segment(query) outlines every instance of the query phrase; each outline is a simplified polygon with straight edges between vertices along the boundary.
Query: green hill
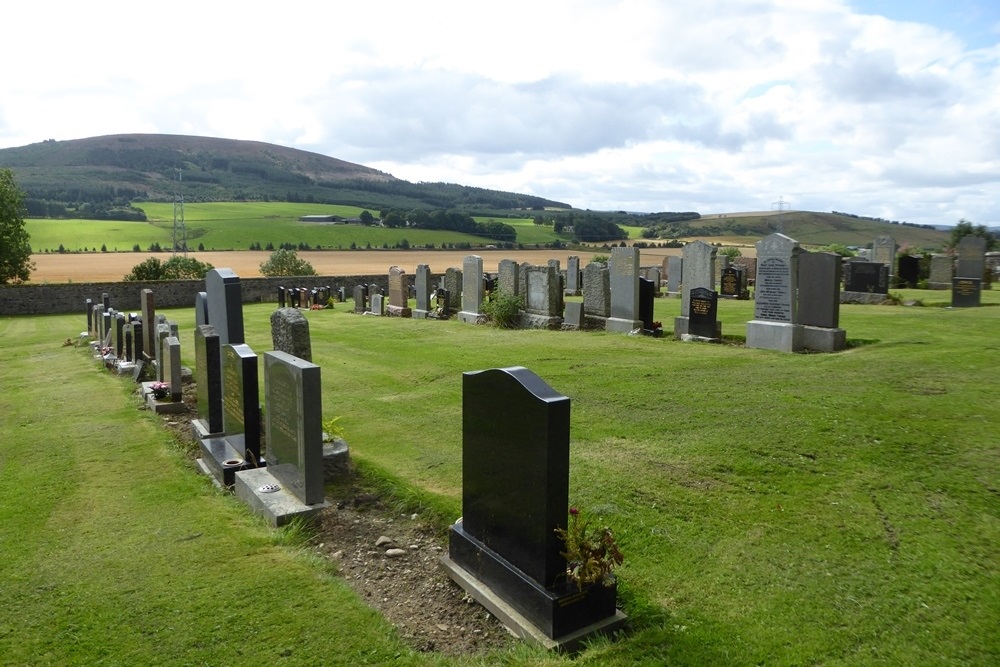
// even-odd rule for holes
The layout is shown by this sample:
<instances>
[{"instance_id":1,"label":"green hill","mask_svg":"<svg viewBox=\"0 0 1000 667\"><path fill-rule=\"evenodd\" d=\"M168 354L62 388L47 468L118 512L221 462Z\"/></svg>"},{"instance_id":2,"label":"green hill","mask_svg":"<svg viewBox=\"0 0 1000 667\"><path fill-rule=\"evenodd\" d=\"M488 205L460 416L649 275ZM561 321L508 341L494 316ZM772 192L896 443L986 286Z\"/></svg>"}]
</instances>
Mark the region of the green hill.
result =
<instances>
[{"instance_id":1,"label":"green hill","mask_svg":"<svg viewBox=\"0 0 1000 667\"><path fill-rule=\"evenodd\" d=\"M104 136L68 141L49 140L21 147L0 149L0 166L11 168L28 197L29 215L41 217L76 217L137 219L128 213L129 204L172 201L179 193L189 202L226 201L281 201L307 203L334 203L373 208L430 209L455 208L482 211L553 207L568 208L567 204L533 196L444 183L411 183L380 171L316 153L259 142L176 135L133 134Z\"/></svg>"}]
</instances>

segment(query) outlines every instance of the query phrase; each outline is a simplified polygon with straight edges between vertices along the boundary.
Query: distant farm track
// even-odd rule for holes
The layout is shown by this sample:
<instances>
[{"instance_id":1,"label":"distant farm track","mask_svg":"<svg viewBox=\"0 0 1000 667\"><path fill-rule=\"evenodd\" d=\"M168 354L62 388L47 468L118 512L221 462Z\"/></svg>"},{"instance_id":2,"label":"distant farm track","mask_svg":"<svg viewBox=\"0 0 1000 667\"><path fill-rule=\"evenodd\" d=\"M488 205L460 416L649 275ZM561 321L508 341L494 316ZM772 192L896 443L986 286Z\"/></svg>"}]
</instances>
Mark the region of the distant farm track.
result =
<instances>
[{"instance_id":1,"label":"distant farm track","mask_svg":"<svg viewBox=\"0 0 1000 667\"><path fill-rule=\"evenodd\" d=\"M558 259L564 269L569 256L578 255L583 266L596 254L609 254L600 249L592 251L537 250L413 251L328 251L300 252L299 256L312 264L319 275L366 275L387 272L390 266L398 265L411 275L418 264L429 264L432 272L439 273L450 267L461 267L463 259L470 254L478 254L484 258L484 271L495 272L500 261L506 259L543 265L550 259ZM37 269L31 274L31 282L36 283L119 281L137 264L150 257L157 257L164 261L170 258L170 253L83 253L65 254L50 253L32 255ZM251 277L260 276L259 265L268 259L271 253L266 251L237 251L233 252L191 252L190 256L219 268L230 268L240 276ZM666 255L681 255L681 249L654 248L641 250L641 264L658 266Z\"/></svg>"}]
</instances>

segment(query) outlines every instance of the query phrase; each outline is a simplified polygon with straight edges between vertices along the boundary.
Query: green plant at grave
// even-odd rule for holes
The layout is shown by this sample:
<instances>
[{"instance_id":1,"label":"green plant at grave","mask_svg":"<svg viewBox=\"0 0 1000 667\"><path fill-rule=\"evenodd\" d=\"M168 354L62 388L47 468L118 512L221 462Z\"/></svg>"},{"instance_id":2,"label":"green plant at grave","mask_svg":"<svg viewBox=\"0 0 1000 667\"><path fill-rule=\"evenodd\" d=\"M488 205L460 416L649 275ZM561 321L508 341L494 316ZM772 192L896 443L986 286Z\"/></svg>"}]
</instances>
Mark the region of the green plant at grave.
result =
<instances>
[{"instance_id":1,"label":"green plant at grave","mask_svg":"<svg viewBox=\"0 0 1000 667\"><path fill-rule=\"evenodd\" d=\"M323 421L323 430L325 434L324 440L331 441L338 439L343 439L344 433L343 427L338 423L342 416L337 416Z\"/></svg>"},{"instance_id":2,"label":"green plant at grave","mask_svg":"<svg viewBox=\"0 0 1000 667\"><path fill-rule=\"evenodd\" d=\"M602 254L596 254L592 256L590 261L593 263L602 263L606 264L610 258L608 255Z\"/></svg>"},{"instance_id":3,"label":"green plant at grave","mask_svg":"<svg viewBox=\"0 0 1000 667\"><path fill-rule=\"evenodd\" d=\"M579 508L571 507L569 511L570 519L568 528L556 528L555 532L564 541L565 549L561 554L567 561L566 577L580 589L585 586L599 583L608 586L613 582L612 571L623 563L623 556L609 527L591 529L589 520L581 518Z\"/></svg>"},{"instance_id":4,"label":"green plant at grave","mask_svg":"<svg viewBox=\"0 0 1000 667\"><path fill-rule=\"evenodd\" d=\"M314 267L307 261L298 257L295 250L282 248L273 252L268 260L260 264L260 270L262 274L269 277L282 276L300 276L317 275Z\"/></svg>"},{"instance_id":5,"label":"green plant at grave","mask_svg":"<svg viewBox=\"0 0 1000 667\"><path fill-rule=\"evenodd\" d=\"M151 391L155 399L162 399L166 397L170 390L170 385L164 382L158 381L152 383L150 386Z\"/></svg>"},{"instance_id":6,"label":"green plant at grave","mask_svg":"<svg viewBox=\"0 0 1000 667\"><path fill-rule=\"evenodd\" d=\"M519 313L524 305L523 299L518 296L509 294L501 290L497 290L492 294L490 299L482 304L482 311L487 317L487 321L497 327L509 329L517 328L519 320Z\"/></svg>"}]
</instances>

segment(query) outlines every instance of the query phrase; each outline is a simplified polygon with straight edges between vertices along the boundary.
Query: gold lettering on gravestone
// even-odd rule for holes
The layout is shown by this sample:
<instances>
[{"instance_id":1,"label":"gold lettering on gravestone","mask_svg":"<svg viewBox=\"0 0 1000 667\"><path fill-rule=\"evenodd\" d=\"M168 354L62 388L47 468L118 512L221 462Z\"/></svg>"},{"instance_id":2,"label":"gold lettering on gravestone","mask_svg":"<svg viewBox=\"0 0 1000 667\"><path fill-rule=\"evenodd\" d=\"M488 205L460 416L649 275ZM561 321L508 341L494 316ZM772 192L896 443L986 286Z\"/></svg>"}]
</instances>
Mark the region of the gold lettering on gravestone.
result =
<instances>
[{"instance_id":1,"label":"gold lettering on gravestone","mask_svg":"<svg viewBox=\"0 0 1000 667\"><path fill-rule=\"evenodd\" d=\"M698 315L708 315L710 312L710 302L705 300L698 300L692 299L690 307L693 314Z\"/></svg>"},{"instance_id":2,"label":"gold lettering on gravestone","mask_svg":"<svg viewBox=\"0 0 1000 667\"><path fill-rule=\"evenodd\" d=\"M290 463L299 466L298 425L300 417L298 407L298 387L292 373L280 363L274 363L269 370L267 398L268 438L268 448L276 462L282 464Z\"/></svg>"},{"instance_id":3,"label":"gold lettering on gravestone","mask_svg":"<svg viewBox=\"0 0 1000 667\"><path fill-rule=\"evenodd\" d=\"M224 411L224 428L228 434L242 433L244 428L244 421L242 396L243 390L240 368L241 358L227 348L226 356L226 362L224 366L224 380L223 384L225 395L223 403Z\"/></svg>"},{"instance_id":4,"label":"gold lettering on gravestone","mask_svg":"<svg viewBox=\"0 0 1000 667\"><path fill-rule=\"evenodd\" d=\"M976 292L976 286L974 281L966 280L956 280L952 289L960 296L973 296Z\"/></svg>"},{"instance_id":5,"label":"gold lettering on gravestone","mask_svg":"<svg viewBox=\"0 0 1000 667\"><path fill-rule=\"evenodd\" d=\"M734 294L737 292L736 277L730 273L723 276L721 285L723 293L728 294Z\"/></svg>"}]
</instances>

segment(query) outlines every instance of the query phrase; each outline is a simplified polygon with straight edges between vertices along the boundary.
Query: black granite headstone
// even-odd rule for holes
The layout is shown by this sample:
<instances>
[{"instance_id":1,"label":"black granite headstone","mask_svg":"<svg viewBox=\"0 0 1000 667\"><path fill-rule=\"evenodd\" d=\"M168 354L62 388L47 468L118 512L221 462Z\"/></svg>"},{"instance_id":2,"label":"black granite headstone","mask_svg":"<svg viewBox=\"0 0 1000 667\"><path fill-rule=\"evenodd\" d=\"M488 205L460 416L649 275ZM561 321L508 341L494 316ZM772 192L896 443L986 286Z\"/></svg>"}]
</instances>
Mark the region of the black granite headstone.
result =
<instances>
[{"instance_id":1,"label":"black granite headstone","mask_svg":"<svg viewBox=\"0 0 1000 667\"><path fill-rule=\"evenodd\" d=\"M221 483L228 487L235 482L235 472L264 465L260 458L260 418L257 356L247 344L222 345L222 404L224 436L204 439L200 441L204 462L213 476Z\"/></svg>"},{"instance_id":2,"label":"black granite headstone","mask_svg":"<svg viewBox=\"0 0 1000 667\"><path fill-rule=\"evenodd\" d=\"M91 334L94 330L93 325L93 303L91 298L86 299L87 323L87 327L86 331Z\"/></svg>"},{"instance_id":3,"label":"black granite headstone","mask_svg":"<svg viewBox=\"0 0 1000 667\"><path fill-rule=\"evenodd\" d=\"M103 308L105 312L111 309L110 302L110 297L108 293L102 293L102 302Z\"/></svg>"},{"instance_id":4,"label":"black granite headstone","mask_svg":"<svg viewBox=\"0 0 1000 667\"><path fill-rule=\"evenodd\" d=\"M221 349L219 338L213 326L209 325L200 325L195 328L194 334L197 400L197 410L202 432L209 434L219 434L223 432L223 423Z\"/></svg>"},{"instance_id":5,"label":"black granite headstone","mask_svg":"<svg viewBox=\"0 0 1000 667\"><path fill-rule=\"evenodd\" d=\"M909 255L901 255L898 259L898 266L896 275L899 282L909 288L916 288L920 277L920 258Z\"/></svg>"},{"instance_id":6,"label":"black granite headstone","mask_svg":"<svg viewBox=\"0 0 1000 667\"><path fill-rule=\"evenodd\" d=\"M688 333L705 338L717 338L717 311L718 295L715 291L700 287L691 290L689 299L688 326Z\"/></svg>"},{"instance_id":7,"label":"black granite headstone","mask_svg":"<svg viewBox=\"0 0 1000 667\"><path fill-rule=\"evenodd\" d=\"M208 320L218 333L222 345L230 344L235 345L244 343L244 327L240 279L230 268L211 269L207 274L205 279L208 298Z\"/></svg>"},{"instance_id":8,"label":"black granite headstone","mask_svg":"<svg viewBox=\"0 0 1000 667\"><path fill-rule=\"evenodd\" d=\"M888 279L889 267L885 264L870 262L852 262L843 263L844 291L888 294Z\"/></svg>"},{"instance_id":9,"label":"black granite headstone","mask_svg":"<svg viewBox=\"0 0 1000 667\"><path fill-rule=\"evenodd\" d=\"M973 307L979 307L981 304L981 297L982 279L955 277L952 282L952 307L958 308Z\"/></svg>"},{"instance_id":10,"label":"black granite headstone","mask_svg":"<svg viewBox=\"0 0 1000 667\"><path fill-rule=\"evenodd\" d=\"M649 331L653 331L653 317L655 293L655 287L654 282L645 278L639 277L639 318L643 323L643 329ZM559 293L563 294L565 289L561 289Z\"/></svg>"},{"instance_id":11,"label":"black granite headstone","mask_svg":"<svg viewBox=\"0 0 1000 667\"><path fill-rule=\"evenodd\" d=\"M284 287L280 286L277 289L277 299L279 308L286 308L286 291Z\"/></svg>"},{"instance_id":12,"label":"black granite headstone","mask_svg":"<svg viewBox=\"0 0 1000 667\"><path fill-rule=\"evenodd\" d=\"M134 361L133 338L133 325L126 323L124 329L124 359L129 362Z\"/></svg>"},{"instance_id":13,"label":"black granite headstone","mask_svg":"<svg viewBox=\"0 0 1000 667\"><path fill-rule=\"evenodd\" d=\"M451 303L450 290L442 288L439 288L435 294L436 307L438 310L438 317L441 319L449 319L451 312Z\"/></svg>"},{"instance_id":14,"label":"black granite headstone","mask_svg":"<svg viewBox=\"0 0 1000 667\"><path fill-rule=\"evenodd\" d=\"M115 319L114 323L115 331L114 339L115 343L115 348L114 352L117 359L123 359L124 349L124 338L125 316L124 314L119 312L115 314Z\"/></svg>"},{"instance_id":15,"label":"black granite headstone","mask_svg":"<svg viewBox=\"0 0 1000 667\"><path fill-rule=\"evenodd\" d=\"M144 347L143 324L141 321L136 321L132 323L134 354L133 358L137 363L144 360Z\"/></svg>"},{"instance_id":16,"label":"black granite headstone","mask_svg":"<svg viewBox=\"0 0 1000 667\"><path fill-rule=\"evenodd\" d=\"M565 578L564 546L554 530L566 527L568 507L570 401L524 367L516 367L463 373L463 521L450 528L449 557L452 563L469 573L551 638L562 637L615 614L614 587L595 585L581 592Z\"/></svg>"}]
</instances>

